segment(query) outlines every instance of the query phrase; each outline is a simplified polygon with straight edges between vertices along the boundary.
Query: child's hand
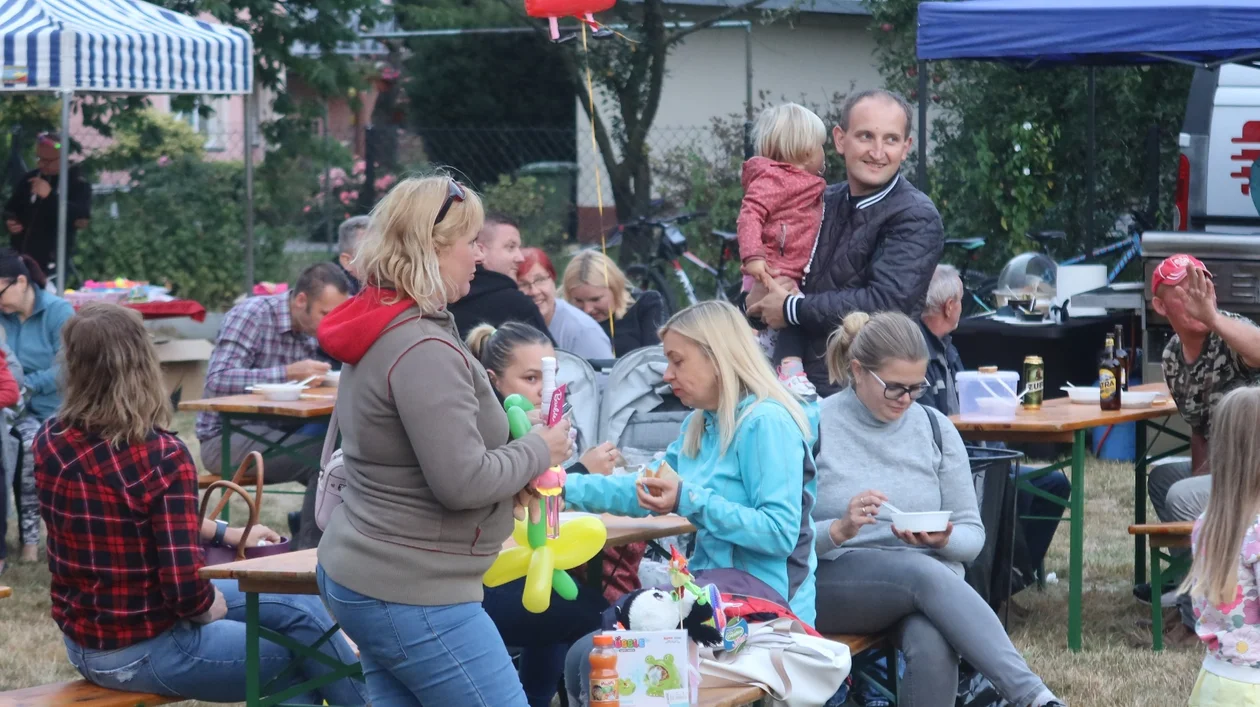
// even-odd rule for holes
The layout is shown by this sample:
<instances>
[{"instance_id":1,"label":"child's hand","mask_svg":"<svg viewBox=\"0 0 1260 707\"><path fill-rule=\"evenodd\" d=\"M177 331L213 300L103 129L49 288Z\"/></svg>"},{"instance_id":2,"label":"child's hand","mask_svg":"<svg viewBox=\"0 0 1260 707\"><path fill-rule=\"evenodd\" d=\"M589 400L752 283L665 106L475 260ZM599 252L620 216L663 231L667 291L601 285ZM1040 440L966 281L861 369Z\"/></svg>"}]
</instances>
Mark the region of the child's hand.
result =
<instances>
[{"instance_id":1,"label":"child's hand","mask_svg":"<svg viewBox=\"0 0 1260 707\"><path fill-rule=\"evenodd\" d=\"M761 282L767 274L767 265L765 259L761 258L755 258L747 261L742 265L741 270L744 275L750 276Z\"/></svg>"}]
</instances>

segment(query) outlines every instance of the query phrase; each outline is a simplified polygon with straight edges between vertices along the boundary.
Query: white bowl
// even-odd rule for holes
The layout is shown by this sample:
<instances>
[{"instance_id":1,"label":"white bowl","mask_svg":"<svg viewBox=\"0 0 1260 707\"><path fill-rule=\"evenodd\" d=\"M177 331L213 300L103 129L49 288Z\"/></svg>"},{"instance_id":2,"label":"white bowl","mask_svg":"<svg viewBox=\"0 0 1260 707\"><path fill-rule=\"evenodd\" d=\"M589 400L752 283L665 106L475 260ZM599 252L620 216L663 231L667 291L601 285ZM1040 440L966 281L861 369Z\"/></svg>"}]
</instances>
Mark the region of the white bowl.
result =
<instances>
[{"instance_id":1,"label":"white bowl","mask_svg":"<svg viewBox=\"0 0 1260 707\"><path fill-rule=\"evenodd\" d=\"M1075 404L1090 404L1097 405L1100 401L1100 389L1097 387L1064 387L1060 388L1068 393L1071 402Z\"/></svg>"},{"instance_id":2,"label":"white bowl","mask_svg":"<svg viewBox=\"0 0 1260 707\"><path fill-rule=\"evenodd\" d=\"M952 514L950 511L937 511L933 512L904 512L892 514L892 524L897 530L905 532L940 532L945 530Z\"/></svg>"},{"instance_id":3,"label":"white bowl","mask_svg":"<svg viewBox=\"0 0 1260 707\"><path fill-rule=\"evenodd\" d=\"M258 393L264 396L267 400L281 402L288 402L300 400L302 392L306 387L291 383L283 384L258 384L249 389L252 391Z\"/></svg>"},{"instance_id":4,"label":"white bowl","mask_svg":"<svg viewBox=\"0 0 1260 707\"><path fill-rule=\"evenodd\" d=\"M1157 400L1163 397L1163 393L1159 392L1129 391L1123 391L1121 394L1121 404L1122 408L1145 408L1150 407L1156 404Z\"/></svg>"},{"instance_id":5,"label":"white bowl","mask_svg":"<svg viewBox=\"0 0 1260 707\"><path fill-rule=\"evenodd\" d=\"M331 371L323 375L322 385L325 387L336 387L339 385L340 371Z\"/></svg>"}]
</instances>

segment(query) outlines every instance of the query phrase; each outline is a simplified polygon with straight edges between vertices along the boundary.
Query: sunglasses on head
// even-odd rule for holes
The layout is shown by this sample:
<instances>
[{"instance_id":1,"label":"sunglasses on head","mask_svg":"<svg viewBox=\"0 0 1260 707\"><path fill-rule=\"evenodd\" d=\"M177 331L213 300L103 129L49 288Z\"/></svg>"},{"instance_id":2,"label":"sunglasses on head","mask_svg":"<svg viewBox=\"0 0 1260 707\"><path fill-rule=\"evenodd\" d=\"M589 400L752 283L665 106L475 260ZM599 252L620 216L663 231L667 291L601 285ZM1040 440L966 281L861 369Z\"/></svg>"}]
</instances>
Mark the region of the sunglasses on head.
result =
<instances>
[{"instance_id":1,"label":"sunglasses on head","mask_svg":"<svg viewBox=\"0 0 1260 707\"><path fill-rule=\"evenodd\" d=\"M434 222L435 226L443 221L452 205L455 201L464 202L466 195L463 187L453 179L449 180L448 193L438 213Z\"/></svg>"},{"instance_id":2,"label":"sunglasses on head","mask_svg":"<svg viewBox=\"0 0 1260 707\"><path fill-rule=\"evenodd\" d=\"M47 133L40 133L37 137L37 142L42 145L51 146L55 149L61 149L62 145L59 141L54 139Z\"/></svg>"}]
</instances>

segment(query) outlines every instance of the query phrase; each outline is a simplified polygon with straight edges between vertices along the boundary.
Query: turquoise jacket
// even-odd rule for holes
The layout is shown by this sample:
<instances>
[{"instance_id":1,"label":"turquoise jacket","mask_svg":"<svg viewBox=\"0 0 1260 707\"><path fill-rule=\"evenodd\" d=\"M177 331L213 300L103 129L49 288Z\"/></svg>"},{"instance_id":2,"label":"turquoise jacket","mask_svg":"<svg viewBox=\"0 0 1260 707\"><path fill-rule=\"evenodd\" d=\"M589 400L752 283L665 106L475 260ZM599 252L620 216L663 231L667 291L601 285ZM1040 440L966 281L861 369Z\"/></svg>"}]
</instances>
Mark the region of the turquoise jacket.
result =
<instances>
[{"instance_id":1,"label":"turquoise jacket","mask_svg":"<svg viewBox=\"0 0 1260 707\"><path fill-rule=\"evenodd\" d=\"M31 316L24 322L15 314L0 313L0 323L5 331L8 345L17 356L25 375L25 386L29 394L29 411L37 420L44 421L55 413L62 401L58 386L59 365L56 357L62 346L61 330L66 321L75 314L72 305L64 299L40 289L36 289L35 305Z\"/></svg>"},{"instance_id":2,"label":"turquoise jacket","mask_svg":"<svg viewBox=\"0 0 1260 707\"><path fill-rule=\"evenodd\" d=\"M807 442L792 417L780 403L747 397L737 406L737 428L729 449L722 455L715 414L696 410L683 422L684 433L694 416L702 414L705 424L700 449L694 459L682 453L683 436L671 443L664 458L683 479L677 512L697 527L696 548L688 566L693 570L733 568L749 572L788 598L792 612L812 626L815 619L815 579L816 559L811 514L816 494L816 482L810 445L817 434L817 407L807 408L811 427L811 440ZM569 475L564 489L566 504L573 509L641 517L650 514L638 504L635 486L638 476Z\"/></svg>"}]
</instances>

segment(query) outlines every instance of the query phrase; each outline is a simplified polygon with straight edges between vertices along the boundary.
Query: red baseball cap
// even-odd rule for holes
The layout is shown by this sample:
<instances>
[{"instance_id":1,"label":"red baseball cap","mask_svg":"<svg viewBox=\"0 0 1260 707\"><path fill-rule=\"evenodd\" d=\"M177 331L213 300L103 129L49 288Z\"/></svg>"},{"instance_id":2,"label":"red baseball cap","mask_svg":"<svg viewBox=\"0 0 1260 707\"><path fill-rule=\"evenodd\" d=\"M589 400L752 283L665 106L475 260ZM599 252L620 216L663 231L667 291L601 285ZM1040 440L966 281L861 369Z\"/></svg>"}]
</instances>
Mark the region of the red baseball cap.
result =
<instances>
[{"instance_id":1,"label":"red baseball cap","mask_svg":"<svg viewBox=\"0 0 1260 707\"><path fill-rule=\"evenodd\" d=\"M1176 285L1185 279L1191 268L1199 269L1211 276L1205 265L1199 259L1187 254L1175 254L1162 261L1153 272L1152 279L1152 294L1157 296L1159 286L1164 284Z\"/></svg>"}]
</instances>

